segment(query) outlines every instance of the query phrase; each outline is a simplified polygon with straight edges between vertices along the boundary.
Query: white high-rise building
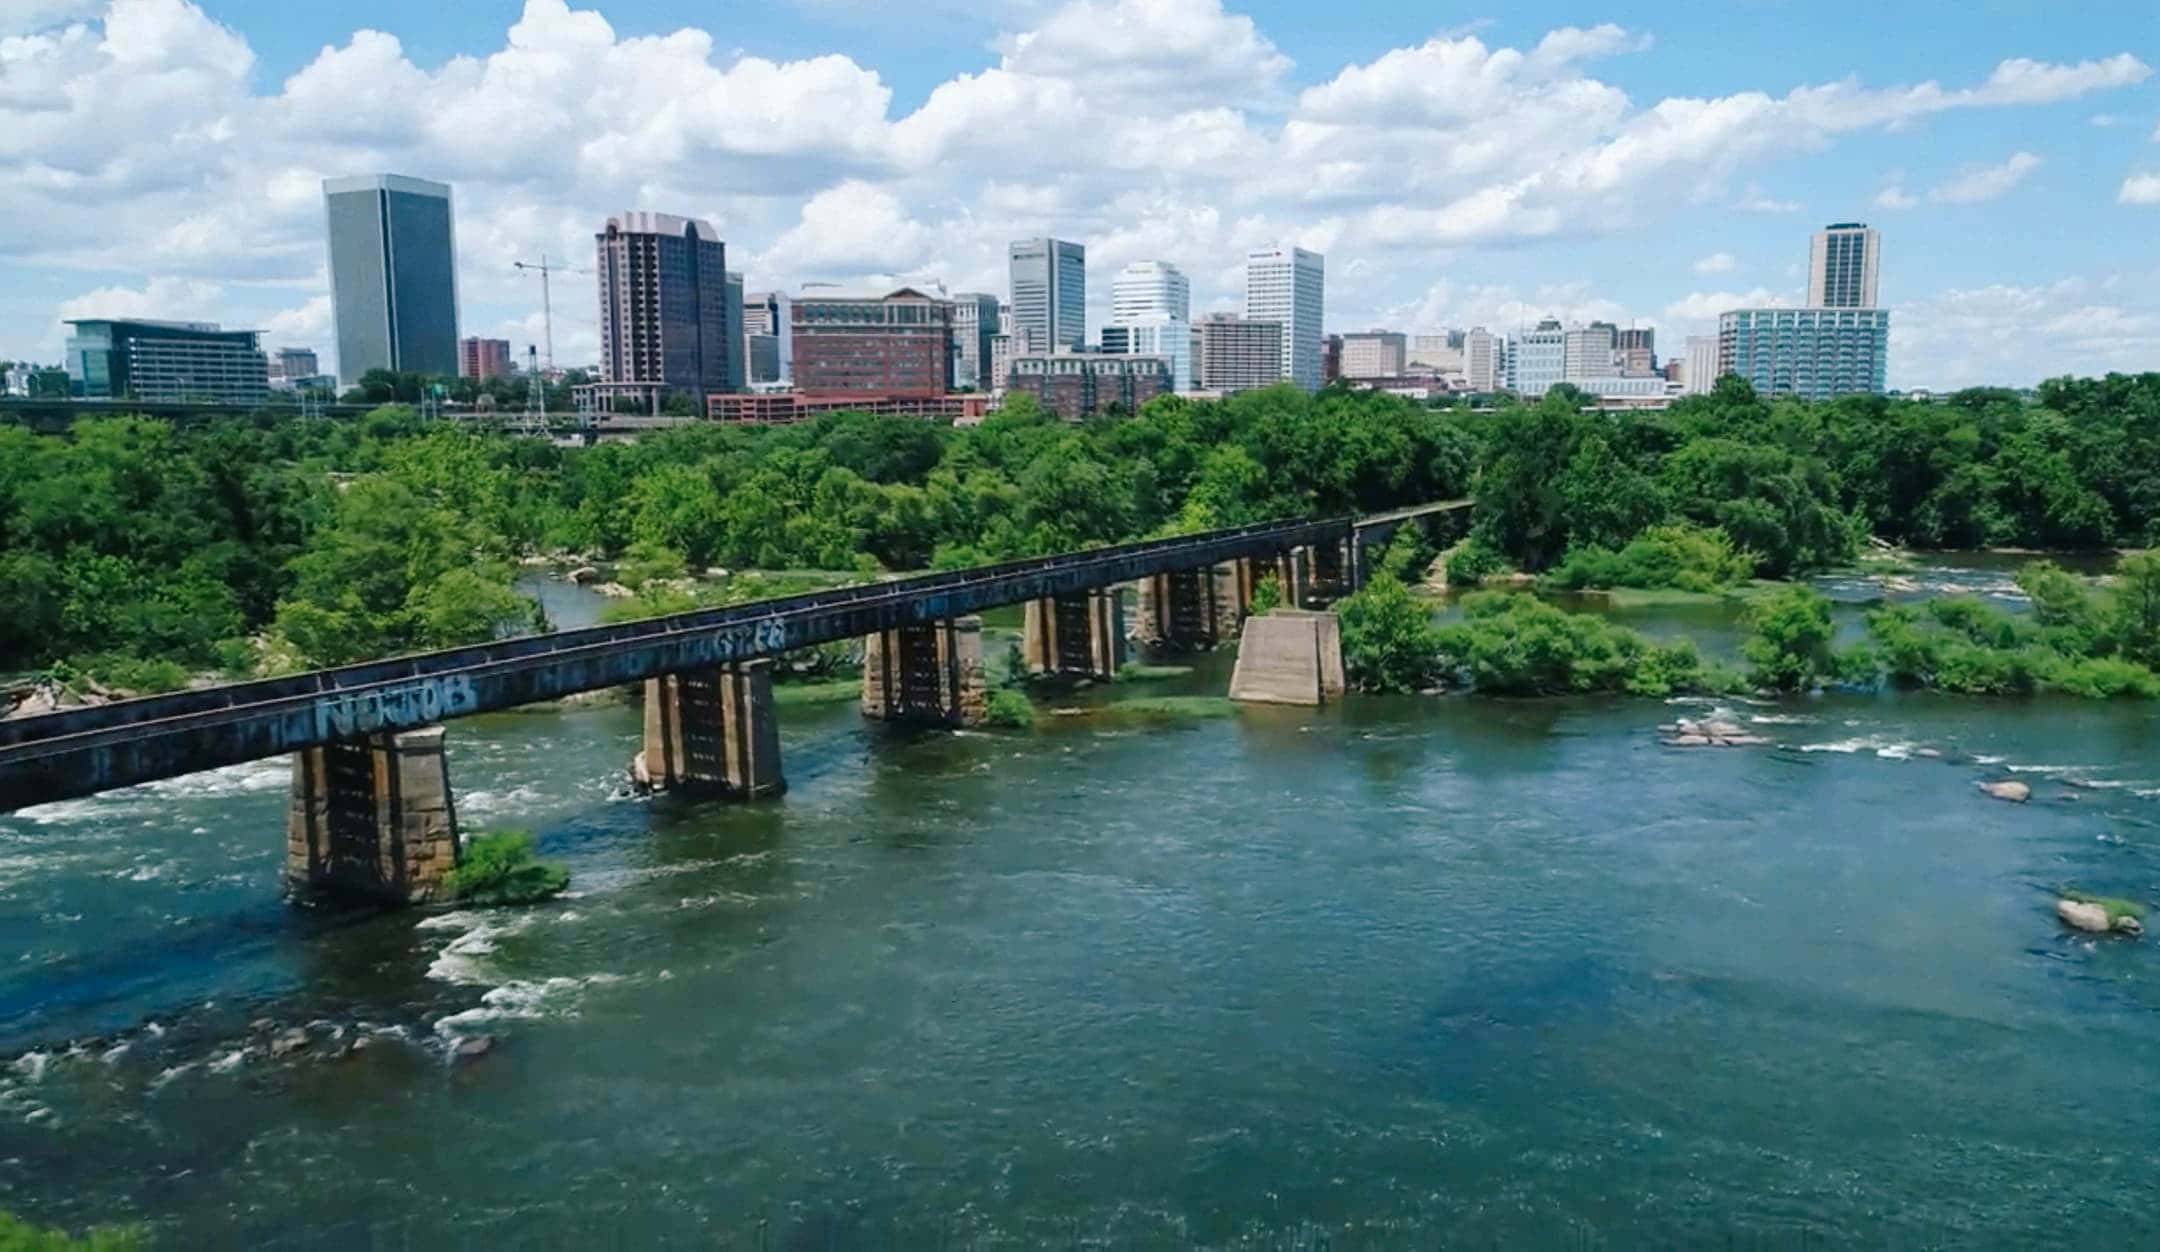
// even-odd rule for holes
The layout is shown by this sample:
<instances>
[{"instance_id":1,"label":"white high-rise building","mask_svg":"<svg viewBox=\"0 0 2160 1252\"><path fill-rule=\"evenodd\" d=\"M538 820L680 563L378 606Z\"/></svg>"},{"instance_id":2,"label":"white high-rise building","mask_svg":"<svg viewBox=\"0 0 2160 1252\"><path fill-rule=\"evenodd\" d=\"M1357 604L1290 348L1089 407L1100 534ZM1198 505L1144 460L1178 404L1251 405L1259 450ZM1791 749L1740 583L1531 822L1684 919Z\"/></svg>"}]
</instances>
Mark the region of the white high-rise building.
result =
<instances>
[{"instance_id":1,"label":"white high-rise building","mask_svg":"<svg viewBox=\"0 0 2160 1252\"><path fill-rule=\"evenodd\" d=\"M1254 321L1274 321L1282 326L1282 376L1306 391L1316 391L1322 384L1321 350L1324 303L1324 256L1292 245L1252 250L1247 254L1245 318Z\"/></svg>"},{"instance_id":2,"label":"white high-rise building","mask_svg":"<svg viewBox=\"0 0 2160 1252\"><path fill-rule=\"evenodd\" d=\"M1464 370L1464 332L1442 330L1428 333L1414 333L1409 336L1407 363L1409 367L1421 367L1448 372Z\"/></svg>"},{"instance_id":3,"label":"white high-rise building","mask_svg":"<svg viewBox=\"0 0 2160 1252\"><path fill-rule=\"evenodd\" d=\"M1190 282L1176 265L1162 261L1139 261L1125 266L1112 279L1112 323L1129 325L1140 318L1167 317L1182 322L1190 322Z\"/></svg>"},{"instance_id":4,"label":"white high-rise building","mask_svg":"<svg viewBox=\"0 0 2160 1252\"><path fill-rule=\"evenodd\" d=\"M1104 350L1133 354L1162 356L1169 362L1174 386L1181 390L1189 388L1193 374L1191 340L1189 279L1174 265L1163 261L1141 261L1126 265L1112 280L1112 317L1102 334Z\"/></svg>"},{"instance_id":5,"label":"white high-rise building","mask_svg":"<svg viewBox=\"0 0 2160 1252\"><path fill-rule=\"evenodd\" d=\"M1876 308L1877 302L1880 254L1880 233L1862 223L1836 223L1814 234L1810 242L1808 308Z\"/></svg>"},{"instance_id":6,"label":"white high-rise building","mask_svg":"<svg viewBox=\"0 0 2160 1252\"><path fill-rule=\"evenodd\" d=\"M1489 392L1499 389L1505 381L1503 363L1504 343L1482 327L1474 327L1464 335L1463 348L1465 378L1468 389L1478 392Z\"/></svg>"},{"instance_id":7,"label":"white high-rise building","mask_svg":"<svg viewBox=\"0 0 2160 1252\"><path fill-rule=\"evenodd\" d=\"M1524 398L1537 398L1567 378L1567 354L1569 333L1558 320L1544 319L1535 329L1524 332L1517 338L1509 353L1511 383L1515 391Z\"/></svg>"},{"instance_id":8,"label":"white high-rise building","mask_svg":"<svg viewBox=\"0 0 2160 1252\"><path fill-rule=\"evenodd\" d=\"M1685 394L1710 394L1720 373L1719 337L1714 335L1691 335L1686 338L1683 384Z\"/></svg>"}]
</instances>

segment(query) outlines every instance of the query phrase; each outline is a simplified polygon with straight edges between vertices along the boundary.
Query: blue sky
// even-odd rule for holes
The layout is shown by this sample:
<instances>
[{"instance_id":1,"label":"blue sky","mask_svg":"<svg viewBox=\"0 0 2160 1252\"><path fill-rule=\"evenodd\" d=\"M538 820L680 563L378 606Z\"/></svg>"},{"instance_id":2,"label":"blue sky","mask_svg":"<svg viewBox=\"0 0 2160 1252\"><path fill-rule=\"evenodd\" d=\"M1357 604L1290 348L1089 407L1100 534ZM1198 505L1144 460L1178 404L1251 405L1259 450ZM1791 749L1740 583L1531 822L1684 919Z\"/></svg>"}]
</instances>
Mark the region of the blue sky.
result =
<instances>
[{"instance_id":1,"label":"blue sky","mask_svg":"<svg viewBox=\"0 0 2160 1252\"><path fill-rule=\"evenodd\" d=\"M1568 3L1506 9L1371 2L1219 4L1218 0L922 0L777 0L757 6L658 0L381 0L365 5L257 0L0 0L0 219L0 357L55 358L64 316L161 314L264 327L272 342L330 347L318 180L384 168L455 185L466 331L538 339L537 291L509 263L544 250L589 265L591 233L607 213L636 206L714 219L752 287L902 279L1000 291L1006 240L1049 232L1088 243L1096 305L1124 261L1160 257L1187 269L1200 307L1236 305L1243 249L1288 238L1328 254L1328 327L1511 326L1546 313L1656 325L1667 351L1737 301L1797 301L1808 231L1830 220L1867 220L1884 230L1883 301L1894 309L1893 386L2021 383L2059 373L2160 366L2160 10L2150 3L2012 4L1668 4L1640 13ZM557 356L575 362L595 352L589 279L571 274L557 287Z\"/></svg>"}]
</instances>

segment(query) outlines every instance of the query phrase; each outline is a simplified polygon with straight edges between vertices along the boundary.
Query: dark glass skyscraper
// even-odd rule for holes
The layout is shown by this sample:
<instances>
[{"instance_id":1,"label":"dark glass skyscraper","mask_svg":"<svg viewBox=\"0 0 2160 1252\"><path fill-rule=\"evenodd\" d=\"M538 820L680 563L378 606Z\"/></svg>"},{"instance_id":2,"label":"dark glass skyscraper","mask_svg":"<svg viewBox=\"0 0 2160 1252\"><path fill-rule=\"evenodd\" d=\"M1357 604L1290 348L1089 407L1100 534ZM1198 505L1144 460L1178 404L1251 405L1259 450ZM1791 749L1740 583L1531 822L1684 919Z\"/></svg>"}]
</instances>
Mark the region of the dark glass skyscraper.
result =
<instances>
[{"instance_id":1,"label":"dark glass skyscraper","mask_svg":"<svg viewBox=\"0 0 2160 1252\"><path fill-rule=\"evenodd\" d=\"M1084 346L1086 306L1085 248L1081 244L1049 238L1013 242L1009 247L1009 262L1014 333L1027 335L1030 351L1044 353L1060 347L1077 350Z\"/></svg>"},{"instance_id":2,"label":"dark glass skyscraper","mask_svg":"<svg viewBox=\"0 0 2160 1252\"><path fill-rule=\"evenodd\" d=\"M460 368L451 190L447 185L398 175L384 174L324 180L339 377L349 386L372 368L454 377Z\"/></svg>"},{"instance_id":3,"label":"dark glass skyscraper","mask_svg":"<svg viewBox=\"0 0 2160 1252\"><path fill-rule=\"evenodd\" d=\"M730 390L740 376L742 303L739 277L727 273L725 247L710 222L661 213L634 211L611 216L596 237L602 372L606 383L702 396Z\"/></svg>"}]
</instances>

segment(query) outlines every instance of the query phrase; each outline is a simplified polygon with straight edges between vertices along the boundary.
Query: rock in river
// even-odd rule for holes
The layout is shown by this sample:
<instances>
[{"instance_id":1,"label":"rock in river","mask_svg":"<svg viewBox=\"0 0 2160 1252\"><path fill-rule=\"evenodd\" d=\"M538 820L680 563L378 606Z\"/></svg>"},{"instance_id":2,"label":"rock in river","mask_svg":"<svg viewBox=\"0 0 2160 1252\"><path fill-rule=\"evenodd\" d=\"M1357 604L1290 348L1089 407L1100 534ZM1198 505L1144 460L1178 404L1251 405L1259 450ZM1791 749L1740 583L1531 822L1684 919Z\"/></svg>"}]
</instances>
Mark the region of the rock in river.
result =
<instances>
[{"instance_id":1,"label":"rock in river","mask_svg":"<svg viewBox=\"0 0 2160 1252\"><path fill-rule=\"evenodd\" d=\"M460 1039L452 1050L453 1061L462 1063L474 1061L488 1054L492 1049L495 1042L492 1036L482 1035Z\"/></svg>"},{"instance_id":2,"label":"rock in river","mask_svg":"<svg viewBox=\"0 0 2160 1252\"><path fill-rule=\"evenodd\" d=\"M2065 898L2057 901L2056 912L2059 919L2066 925L2079 930L2097 933L2110 931L2110 921L2106 910L2102 905Z\"/></svg>"},{"instance_id":3,"label":"rock in river","mask_svg":"<svg viewBox=\"0 0 2160 1252\"><path fill-rule=\"evenodd\" d=\"M2030 800L2032 790L2028 784L2016 780L1986 781L1978 784L1984 793L1994 798L2022 804Z\"/></svg>"}]
</instances>

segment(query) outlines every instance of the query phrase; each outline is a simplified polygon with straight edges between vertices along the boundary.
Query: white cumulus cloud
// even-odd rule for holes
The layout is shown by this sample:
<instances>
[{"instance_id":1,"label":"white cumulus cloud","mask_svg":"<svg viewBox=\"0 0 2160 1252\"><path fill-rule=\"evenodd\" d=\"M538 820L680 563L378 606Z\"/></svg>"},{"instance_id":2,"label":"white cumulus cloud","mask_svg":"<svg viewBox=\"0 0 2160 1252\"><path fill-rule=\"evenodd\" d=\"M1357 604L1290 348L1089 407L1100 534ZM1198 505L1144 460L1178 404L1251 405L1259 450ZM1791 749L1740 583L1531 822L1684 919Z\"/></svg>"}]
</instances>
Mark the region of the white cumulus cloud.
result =
<instances>
[{"instance_id":1,"label":"white cumulus cloud","mask_svg":"<svg viewBox=\"0 0 2160 1252\"><path fill-rule=\"evenodd\" d=\"M2160 174L2137 174L2127 178L2122 185L2117 198L2119 203L2127 205L2149 205L2160 204Z\"/></svg>"},{"instance_id":2,"label":"white cumulus cloud","mask_svg":"<svg viewBox=\"0 0 2160 1252\"><path fill-rule=\"evenodd\" d=\"M1728 273L1737 268L1737 260L1731 253L1722 251L1704 257L1696 261L1693 266L1694 272L1701 274L1711 274Z\"/></svg>"},{"instance_id":3,"label":"white cumulus cloud","mask_svg":"<svg viewBox=\"0 0 2160 1252\"><path fill-rule=\"evenodd\" d=\"M1994 200L2013 189L2042 164L2042 159L2030 152L2019 151L2000 164L1971 168L1931 191L1928 197L1935 202L1954 204L1976 204Z\"/></svg>"}]
</instances>

